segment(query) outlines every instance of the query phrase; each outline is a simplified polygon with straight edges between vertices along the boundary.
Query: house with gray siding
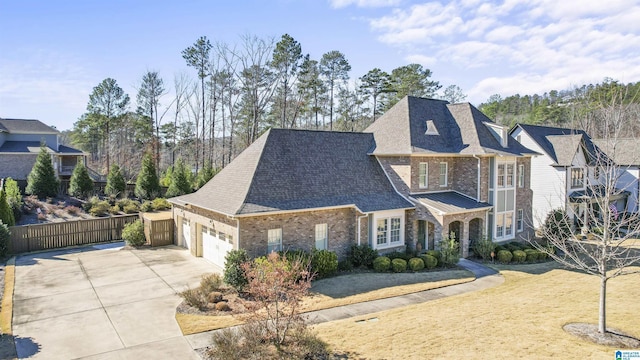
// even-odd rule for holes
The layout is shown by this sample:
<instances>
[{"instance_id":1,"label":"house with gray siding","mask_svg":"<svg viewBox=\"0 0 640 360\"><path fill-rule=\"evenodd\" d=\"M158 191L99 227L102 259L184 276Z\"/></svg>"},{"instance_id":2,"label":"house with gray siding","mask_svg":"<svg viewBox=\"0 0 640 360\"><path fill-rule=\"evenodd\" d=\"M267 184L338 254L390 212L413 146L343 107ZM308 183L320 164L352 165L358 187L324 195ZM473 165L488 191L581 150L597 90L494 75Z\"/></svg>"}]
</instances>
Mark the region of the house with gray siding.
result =
<instances>
[{"instance_id":1,"label":"house with gray siding","mask_svg":"<svg viewBox=\"0 0 640 360\"><path fill-rule=\"evenodd\" d=\"M632 138L622 138L618 139L593 139L594 144L603 151L615 162L617 169L617 188L629 192L629 195L626 202L625 211L633 213L637 213L640 209L640 139Z\"/></svg>"},{"instance_id":2,"label":"house with gray siding","mask_svg":"<svg viewBox=\"0 0 640 360\"><path fill-rule=\"evenodd\" d=\"M37 120L25 119L8 119L0 118L0 178L10 177L16 180L26 180L28 175L31 170L40 151L41 144L43 144L51 155L52 162L57 176L61 178L69 178L79 158L84 162L87 154L77 149L60 144L59 137L61 132Z\"/></svg>"},{"instance_id":3,"label":"house with gray siding","mask_svg":"<svg viewBox=\"0 0 640 360\"><path fill-rule=\"evenodd\" d=\"M366 244L380 252L410 249L424 250L437 248L442 237L451 233L460 244L463 257L469 255L469 242L486 236L499 242L528 237L532 230L524 219L531 216L531 197L529 171L532 152L508 136L507 129L497 125L470 104L450 104L446 101L407 97L384 114L362 133L277 129L270 129L197 192L171 199L178 244L190 249L193 255L202 256L221 266L229 249L245 248L251 256L260 256L274 250L289 249L329 249L344 259L351 244Z\"/></svg>"}]
</instances>

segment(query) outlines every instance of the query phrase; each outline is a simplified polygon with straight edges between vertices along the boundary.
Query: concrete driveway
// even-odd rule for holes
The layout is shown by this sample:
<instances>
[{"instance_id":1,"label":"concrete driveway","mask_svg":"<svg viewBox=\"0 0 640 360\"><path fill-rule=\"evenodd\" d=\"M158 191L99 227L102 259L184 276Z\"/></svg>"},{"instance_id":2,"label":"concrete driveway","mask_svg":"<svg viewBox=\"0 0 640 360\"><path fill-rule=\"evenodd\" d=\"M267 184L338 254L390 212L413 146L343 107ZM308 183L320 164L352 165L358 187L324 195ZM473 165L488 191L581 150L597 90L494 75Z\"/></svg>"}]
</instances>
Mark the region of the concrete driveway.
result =
<instances>
[{"instance_id":1,"label":"concrete driveway","mask_svg":"<svg viewBox=\"0 0 640 360\"><path fill-rule=\"evenodd\" d=\"M183 336L175 320L175 309L182 299L176 294L189 286L196 287L203 273L221 272L221 269L201 258L192 257L187 250L175 246L137 250L122 250L123 243L25 255L17 258L14 295L13 330L19 358L66 359L143 359L200 359Z\"/></svg>"}]
</instances>

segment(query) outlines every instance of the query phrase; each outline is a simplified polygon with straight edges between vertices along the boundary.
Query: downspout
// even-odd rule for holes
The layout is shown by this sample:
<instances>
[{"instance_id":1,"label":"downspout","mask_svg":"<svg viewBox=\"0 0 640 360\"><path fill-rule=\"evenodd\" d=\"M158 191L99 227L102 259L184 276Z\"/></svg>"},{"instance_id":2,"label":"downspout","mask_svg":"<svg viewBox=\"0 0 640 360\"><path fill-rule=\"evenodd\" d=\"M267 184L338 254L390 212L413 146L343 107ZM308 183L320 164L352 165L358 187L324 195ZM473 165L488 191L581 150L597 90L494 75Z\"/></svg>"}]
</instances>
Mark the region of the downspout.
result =
<instances>
[{"instance_id":1,"label":"downspout","mask_svg":"<svg viewBox=\"0 0 640 360\"><path fill-rule=\"evenodd\" d=\"M477 159L477 202L480 202L480 197L481 189L480 180L481 175L480 174L481 166L481 162L480 158L476 155L474 153L473 157Z\"/></svg>"}]
</instances>

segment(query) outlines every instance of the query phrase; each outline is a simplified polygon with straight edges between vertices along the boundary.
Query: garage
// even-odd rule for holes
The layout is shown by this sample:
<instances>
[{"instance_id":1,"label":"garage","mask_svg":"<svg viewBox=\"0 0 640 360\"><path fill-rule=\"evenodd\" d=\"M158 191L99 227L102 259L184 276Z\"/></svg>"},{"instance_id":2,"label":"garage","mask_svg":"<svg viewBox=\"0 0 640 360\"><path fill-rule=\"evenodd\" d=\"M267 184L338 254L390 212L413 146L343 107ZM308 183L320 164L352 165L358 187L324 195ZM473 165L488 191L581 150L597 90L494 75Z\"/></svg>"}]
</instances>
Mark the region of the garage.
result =
<instances>
[{"instance_id":1,"label":"garage","mask_svg":"<svg viewBox=\"0 0 640 360\"><path fill-rule=\"evenodd\" d=\"M182 223L182 244L184 248L190 249L191 247L191 239L190 228L190 224L189 220L183 218Z\"/></svg>"},{"instance_id":2,"label":"garage","mask_svg":"<svg viewBox=\"0 0 640 360\"><path fill-rule=\"evenodd\" d=\"M214 229L202 226L202 241L203 257L206 259L223 268L228 251L232 249L231 238L222 232L216 232Z\"/></svg>"}]
</instances>

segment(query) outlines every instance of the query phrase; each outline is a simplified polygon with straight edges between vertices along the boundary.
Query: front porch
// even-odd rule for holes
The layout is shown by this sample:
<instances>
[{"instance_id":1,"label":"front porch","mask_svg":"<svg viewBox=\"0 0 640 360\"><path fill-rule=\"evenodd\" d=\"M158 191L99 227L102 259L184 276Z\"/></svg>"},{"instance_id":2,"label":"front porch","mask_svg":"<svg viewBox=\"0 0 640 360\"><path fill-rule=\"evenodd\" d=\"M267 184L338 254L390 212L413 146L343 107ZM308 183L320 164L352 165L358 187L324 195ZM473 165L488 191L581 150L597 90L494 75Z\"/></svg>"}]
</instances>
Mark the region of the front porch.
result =
<instances>
[{"instance_id":1,"label":"front porch","mask_svg":"<svg viewBox=\"0 0 640 360\"><path fill-rule=\"evenodd\" d=\"M602 224L604 214L611 214L612 218L616 219L625 212L630 192L617 189L611 193L606 193L603 186L594 186L589 188L571 193L568 198L567 214L570 218L573 232L580 232L584 234L588 233L590 228L594 227L598 227L598 224Z\"/></svg>"}]
</instances>

